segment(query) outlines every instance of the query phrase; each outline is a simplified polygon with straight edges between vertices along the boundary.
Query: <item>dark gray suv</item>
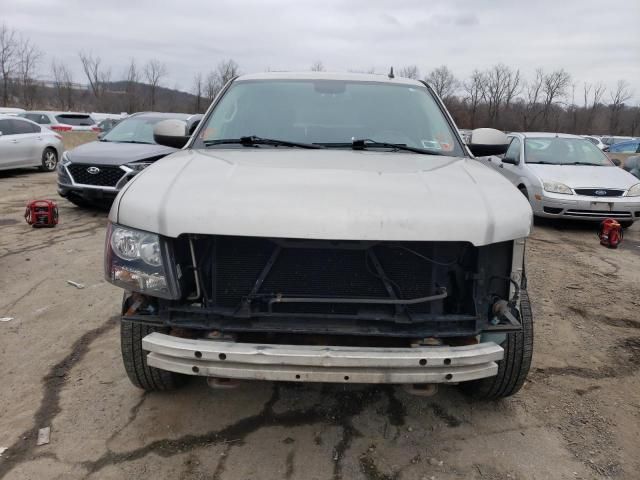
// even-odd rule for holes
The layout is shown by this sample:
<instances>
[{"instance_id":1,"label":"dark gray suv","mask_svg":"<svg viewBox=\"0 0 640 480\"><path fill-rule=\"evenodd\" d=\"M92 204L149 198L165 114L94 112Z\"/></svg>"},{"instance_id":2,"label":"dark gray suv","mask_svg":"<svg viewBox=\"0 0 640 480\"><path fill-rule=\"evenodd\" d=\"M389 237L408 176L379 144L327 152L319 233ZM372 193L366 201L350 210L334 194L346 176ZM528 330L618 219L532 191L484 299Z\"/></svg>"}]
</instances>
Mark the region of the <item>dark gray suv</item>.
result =
<instances>
[{"instance_id":1,"label":"dark gray suv","mask_svg":"<svg viewBox=\"0 0 640 480\"><path fill-rule=\"evenodd\" d=\"M107 133L101 135L97 141L84 144L64 153L58 167L58 193L71 202L79 206L109 206L121 188L134 176L152 163L178 149L156 144L153 137L153 128L156 123L169 119L179 119L187 122L189 133L193 132L203 115L172 113L145 112L131 115L123 120Z\"/></svg>"}]
</instances>

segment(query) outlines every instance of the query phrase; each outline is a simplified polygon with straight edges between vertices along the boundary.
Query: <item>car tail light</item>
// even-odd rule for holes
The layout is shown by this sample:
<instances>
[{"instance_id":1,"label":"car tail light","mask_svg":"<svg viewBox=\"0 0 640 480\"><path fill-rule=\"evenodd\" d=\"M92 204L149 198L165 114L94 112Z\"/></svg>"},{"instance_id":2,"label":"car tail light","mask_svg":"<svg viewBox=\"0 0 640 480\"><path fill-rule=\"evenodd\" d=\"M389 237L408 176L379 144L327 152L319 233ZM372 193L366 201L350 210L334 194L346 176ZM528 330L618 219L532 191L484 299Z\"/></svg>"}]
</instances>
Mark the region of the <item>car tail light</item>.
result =
<instances>
[{"instance_id":1,"label":"car tail light","mask_svg":"<svg viewBox=\"0 0 640 480\"><path fill-rule=\"evenodd\" d=\"M50 127L52 130L57 131L63 132L66 131L71 131L72 129L72 127L70 126L58 125L54 125Z\"/></svg>"}]
</instances>

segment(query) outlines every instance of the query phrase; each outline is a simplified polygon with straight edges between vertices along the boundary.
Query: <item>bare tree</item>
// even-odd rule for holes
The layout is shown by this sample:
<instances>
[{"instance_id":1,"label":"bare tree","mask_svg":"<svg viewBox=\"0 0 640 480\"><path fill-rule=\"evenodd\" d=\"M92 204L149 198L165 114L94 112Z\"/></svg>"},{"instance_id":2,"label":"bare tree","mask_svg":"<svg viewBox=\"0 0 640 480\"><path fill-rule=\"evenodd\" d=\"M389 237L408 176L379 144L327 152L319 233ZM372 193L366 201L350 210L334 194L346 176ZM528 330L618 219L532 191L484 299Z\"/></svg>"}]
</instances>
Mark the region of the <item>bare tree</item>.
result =
<instances>
[{"instance_id":1,"label":"bare tree","mask_svg":"<svg viewBox=\"0 0 640 480\"><path fill-rule=\"evenodd\" d=\"M106 68L102 65L102 59L98 56L94 57L93 53L80 51L78 54L80 58L83 69L89 83L90 88L96 100L98 107L102 107L104 93L106 90L111 77L111 73L110 69Z\"/></svg>"},{"instance_id":2,"label":"bare tree","mask_svg":"<svg viewBox=\"0 0 640 480\"><path fill-rule=\"evenodd\" d=\"M545 128L549 129L549 119L552 108L552 106L566 96L567 90L571 83L571 75L562 69L560 69L545 75L542 89L543 97L543 116Z\"/></svg>"},{"instance_id":3,"label":"bare tree","mask_svg":"<svg viewBox=\"0 0 640 480\"><path fill-rule=\"evenodd\" d=\"M480 104L483 99L483 94L486 87L486 78L484 73L475 69L470 78L467 82L463 82L463 89L466 94L465 100L470 109L470 128L475 128L478 109Z\"/></svg>"},{"instance_id":4,"label":"bare tree","mask_svg":"<svg viewBox=\"0 0 640 480\"><path fill-rule=\"evenodd\" d=\"M594 85L588 84L585 82L583 86L583 99L586 116L584 123L583 130L588 133L591 133L592 126L596 115L596 110L600 104L606 90L605 86L600 82Z\"/></svg>"},{"instance_id":5,"label":"bare tree","mask_svg":"<svg viewBox=\"0 0 640 480\"><path fill-rule=\"evenodd\" d=\"M20 80L22 92L22 97L25 107L32 108L34 104L37 85L35 79L36 71L38 64L42 57L42 52L28 39L24 38L19 41L19 66Z\"/></svg>"},{"instance_id":6,"label":"bare tree","mask_svg":"<svg viewBox=\"0 0 640 480\"><path fill-rule=\"evenodd\" d=\"M74 106L73 87L73 82L71 73L66 65L53 59L51 66L51 73L54 80L54 88L58 105L61 109L72 110Z\"/></svg>"},{"instance_id":7,"label":"bare tree","mask_svg":"<svg viewBox=\"0 0 640 480\"><path fill-rule=\"evenodd\" d=\"M8 28L4 23L0 27L0 73L2 77L2 105L7 106L9 102L9 90L10 78L14 73L18 65L19 61L18 43L15 30Z\"/></svg>"},{"instance_id":8,"label":"bare tree","mask_svg":"<svg viewBox=\"0 0 640 480\"><path fill-rule=\"evenodd\" d=\"M151 59L146 63L144 70L144 74L148 84L149 84L150 102L150 106L151 110L154 110L156 106L157 96L157 92L161 81L167 74L167 68L165 64L156 59Z\"/></svg>"},{"instance_id":9,"label":"bare tree","mask_svg":"<svg viewBox=\"0 0 640 480\"><path fill-rule=\"evenodd\" d=\"M127 110L129 113L133 113L139 109L138 94L140 79L140 74L134 58L131 58L125 76L125 91L127 106Z\"/></svg>"},{"instance_id":10,"label":"bare tree","mask_svg":"<svg viewBox=\"0 0 640 480\"><path fill-rule=\"evenodd\" d=\"M452 96L459 87L459 82L445 64L439 67L431 71L425 79L433 88L440 98L446 99Z\"/></svg>"},{"instance_id":11,"label":"bare tree","mask_svg":"<svg viewBox=\"0 0 640 480\"><path fill-rule=\"evenodd\" d=\"M322 62L323 61L318 60L314 62L313 62L310 68L311 72L312 71L320 72L325 71L325 68Z\"/></svg>"},{"instance_id":12,"label":"bare tree","mask_svg":"<svg viewBox=\"0 0 640 480\"><path fill-rule=\"evenodd\" d=\"M400 77L408 78L413 79L419 79L419 75L420 76L418 67L415 65L410 65L404 67L399 70L398 75Z\"/></svg>"},{"instance_id":13,"label":"bare tree","mask_svg":"<svg viewBox=\"0 0 640 480\"><path fill-rule=\"evenodd\" d=\"M486 87L484 93L484 97L487 102L490 124L497 126L499 121L500 109L502 105L505 101L508 95L511 84L511 79L514 74L508 66L501 64L497 64L489 69L486 73Z\"/></svg>"},{"instance_id":14,"label":"bare tree","mask_svg":"<svg viewBox=\"0 0 640 480\"><path fill-rule=\"evenodd\" d=\"M219 82L220 89L224 87L228 82L239 74L239 65L232 59L227 59L229 60L224 60L219 63L216 68L216 72L217 78Z\"/></svg>"},{"instance_id":15,"label":"bare tree","mask_svg":"<svg viewBox=\"0 0 640 480\"><path fill-rule=\"evenodd\" d=\"M208 73L204 83L204 93L208 102L211 103L219 92L228 82L239 74L239 66L234 60L230 59L222 61L217 65L215 70Z\"/></svg>"},{"instance_id":16,"label":"bare tree","mask_svg":"<svg viewBox=\"0 0 640 480\"><path fill-rule=\"evenodd\" d=\"M534 79L526 85L525 92L524 105L522 111L522 128L524 131L531 130L537 120L543 111L541 103L545 74L542 68L537 68Z\"/></svg>"},{"instance_id":17,"label":"bare tree","mask_svg":"<svg viewBox=\"0 0 640 480\"><path fill-rule=\"evenodd\" d=\"M193 87L193 93L195 97L195 105L194 105L196 113L201 113L202 109L202 99L204 86L204 82L203 77L201 72L199 72L194 76Z\"/></svg>"},{"instance_id":18,"label":"bare tree","mask_svg":"<svg viewBox=\"0 0 640 480\"><path fill-rule=\"evenodd\" d=\"M625 107L625 103L629 101L633 95L628 82L624 80L619 80L616 85L616 89L610 93L611 102L610 107L611 112L609 128L611 132L618 130L620 114Z\"/></svg>"}]
</instances>

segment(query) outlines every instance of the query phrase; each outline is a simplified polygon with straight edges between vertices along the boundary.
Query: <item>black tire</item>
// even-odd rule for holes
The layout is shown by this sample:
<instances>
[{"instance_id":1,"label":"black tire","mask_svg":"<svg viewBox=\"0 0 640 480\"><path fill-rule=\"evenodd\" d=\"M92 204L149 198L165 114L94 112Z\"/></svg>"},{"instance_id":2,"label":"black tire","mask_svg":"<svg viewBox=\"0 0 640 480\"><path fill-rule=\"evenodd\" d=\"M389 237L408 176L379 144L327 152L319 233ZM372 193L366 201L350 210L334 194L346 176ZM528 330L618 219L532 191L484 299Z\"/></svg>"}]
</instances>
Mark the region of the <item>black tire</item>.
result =
<instances>
[{"instance_id":1,"label":"black tire","mask_svg":"<svg viewBox=\"0 0 640 480\"><path fill-rule=\"evenodd\" d=\"M475 399L486 400L495 400L511 396L519 391L523 385L530 369L533 349L533 316L526 288L521 288L520 319L523 328L520 332L510 333L502 344L504 351L504 359L498 362L498 372L496 376L461 384L462 391Z\"/></svg>"},{"instance_id":2,"label":"black tire","mask_svg":"<svg viewBox=\"0 0 640 480\"><path fill-rule=\"evenodd\" d=\"M44 172L51 172L56 170L58 162L58 156L56 150L50 147L44 149L41 160L41 164L39 169Z\"/></svg>"},{"instance_id":3,"label":"black tire","mask_svg":"<svg viewBox=\"0 0 640 480\"><path fill-rule=\"evenodd\" d=\"M147 335L153 332L159 331L165 333L165 329L158 328L133 322L125 321L121 321L121 349L124 366L127 374L131 382L137 387L149 392L156 391L166 391L174 389L182 385L186 376L150 367L147 364L147 352L142 349L142 339Z\"/></svg>"},{"instance_id":4,"label":"black tire","mask_svg":"<svg viewBox=\"0 0 640 480\"><path fill-rule=\"evenodd\" d=\"M626 229L632 226L634 222L635 221L620 221L619 223L623 229Z\"/></svg>"}]
</instances>

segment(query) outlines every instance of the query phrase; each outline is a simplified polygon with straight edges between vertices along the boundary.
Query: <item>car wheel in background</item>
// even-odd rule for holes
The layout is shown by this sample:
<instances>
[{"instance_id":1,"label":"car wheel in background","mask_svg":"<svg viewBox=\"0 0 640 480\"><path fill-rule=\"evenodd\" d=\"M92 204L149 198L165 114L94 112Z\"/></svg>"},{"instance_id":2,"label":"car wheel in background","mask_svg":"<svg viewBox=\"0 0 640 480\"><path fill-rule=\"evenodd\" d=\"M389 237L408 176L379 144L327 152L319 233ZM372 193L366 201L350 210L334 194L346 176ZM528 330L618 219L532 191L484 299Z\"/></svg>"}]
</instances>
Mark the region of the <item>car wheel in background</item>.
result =
<instances>
[{"instance_id":1,"label":"car wheel in background","mask_svg":"<svg viewBox=\"0 0 640 480\"><path fill-rule=\"evenodd\" d=\"M518 190L524 195L527 200L529 200L529 197L527 189L525 186L521 186L517 188L519 189Z\"/></svg>"},{"instance_id":2,"label":"car wheel in background","mask_svg":"<svg viewBox=\"0 0 640 480\"><path fill-rule=\"evenodd\" d=\"M619 222L622 228L626 229L632 226L634 222L635 221L621 221Z\"/></svg>"},{"instance_id":3,"label":"car wheel in background","mask_svg":"<svg viewBox=\"0 0 640 480\"><path fill-rule=\"evenodd\" d=\"M58 161L58 157L56 151L52 148L46 148L43 152L41 162L41 166L39 167L41 171L50 172L54 171L56 169Z\"/></svg>"}]
</instances>

